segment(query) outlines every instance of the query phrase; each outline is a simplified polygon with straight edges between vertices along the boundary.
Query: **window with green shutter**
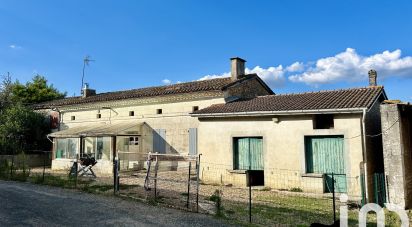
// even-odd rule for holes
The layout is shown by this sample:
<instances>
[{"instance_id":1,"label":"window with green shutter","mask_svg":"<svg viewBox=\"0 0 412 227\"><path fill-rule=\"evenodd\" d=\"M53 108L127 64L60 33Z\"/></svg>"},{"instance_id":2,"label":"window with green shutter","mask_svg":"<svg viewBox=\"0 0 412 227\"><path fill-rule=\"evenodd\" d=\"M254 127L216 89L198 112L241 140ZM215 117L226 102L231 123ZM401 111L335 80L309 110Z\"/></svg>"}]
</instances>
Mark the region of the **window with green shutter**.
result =
<instances>
[{"instance_id":1,"label":"window with green shutter","mask_svg":"<svg viewBox=\"0 0 412 227\"><path fill-rule=\"evenodd\" d=\"M331 186L331 174L334 173L335 183L335 190L339 192L346 192L346 174L344 154L344 149L343 136L312 136L310 137L305 137L305 141L306 173L314 173L325 174L326 180L326 191L331 191L327 189Z\"/></svg>"},{"instance_id":2,"label":"window with green shutter","mask_svg":"<svg viewBox=\"0 0 412 227\"><path fill-rule=\"evenodd\" d=\"M263 147L263 141L262 137L239 137L234 139L234 169L239 170L248 170L250 166L250 170L264 170Z\"/></svg>"}]
</instances>

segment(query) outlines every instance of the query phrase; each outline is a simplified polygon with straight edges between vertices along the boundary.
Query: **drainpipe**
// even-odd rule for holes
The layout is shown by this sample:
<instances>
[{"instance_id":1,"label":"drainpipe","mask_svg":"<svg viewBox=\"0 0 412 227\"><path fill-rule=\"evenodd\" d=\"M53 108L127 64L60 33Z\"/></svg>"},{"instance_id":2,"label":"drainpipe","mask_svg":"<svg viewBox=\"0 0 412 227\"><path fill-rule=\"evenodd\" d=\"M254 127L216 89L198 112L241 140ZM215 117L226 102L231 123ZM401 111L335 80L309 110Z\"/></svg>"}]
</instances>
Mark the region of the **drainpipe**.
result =
<instances>
[{"instance_id":1,"label":"drainpipe","mask_svg":"<svg viewBox=\"0 0 412 227\"><path fill-rule=\"evenodd\" d=\"M365 194L366 204L368 200L368 178L367 161L366 142L366 128L365 124L366 118L367 108L363 109L362 120L362 132L363 156L363 160L364 176L365 190Z\"/></svg>"}]
</instances>

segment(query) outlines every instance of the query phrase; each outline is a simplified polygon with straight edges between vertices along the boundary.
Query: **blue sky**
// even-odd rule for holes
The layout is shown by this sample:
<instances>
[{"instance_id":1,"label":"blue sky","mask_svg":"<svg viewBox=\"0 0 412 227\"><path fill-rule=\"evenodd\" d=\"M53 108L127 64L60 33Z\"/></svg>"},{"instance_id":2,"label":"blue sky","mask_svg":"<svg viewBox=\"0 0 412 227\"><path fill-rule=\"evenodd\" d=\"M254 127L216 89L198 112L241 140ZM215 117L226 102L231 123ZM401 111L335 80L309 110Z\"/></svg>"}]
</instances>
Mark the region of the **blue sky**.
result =
<instances>
[{"instance_id":1,"label":"blue sky","mask_svg":"<svg viewBox=\"0 0 412 227\"><path fill-rule=\"evenodd\" d=\"M24 82L31 79L36 73L43 75L60 90L67 91L68 95L79 94L81 84L82 60L87 55L96 60L86 70L86 81L99 92L119 90L195 80L227 75L230 57L239 56L245 59L250 72L257 72L278 93L284 93L366 86L369 67L378 70L378 83L385 86L389 98L412 102L412 94L409 90L412 84L412 17L412 3L407 1L248 1L191 1L187 0L165 1L22 1L18 0L6 1L0 0L0 76L10 72L14 79Z\"/></svg>"}]
</instances>

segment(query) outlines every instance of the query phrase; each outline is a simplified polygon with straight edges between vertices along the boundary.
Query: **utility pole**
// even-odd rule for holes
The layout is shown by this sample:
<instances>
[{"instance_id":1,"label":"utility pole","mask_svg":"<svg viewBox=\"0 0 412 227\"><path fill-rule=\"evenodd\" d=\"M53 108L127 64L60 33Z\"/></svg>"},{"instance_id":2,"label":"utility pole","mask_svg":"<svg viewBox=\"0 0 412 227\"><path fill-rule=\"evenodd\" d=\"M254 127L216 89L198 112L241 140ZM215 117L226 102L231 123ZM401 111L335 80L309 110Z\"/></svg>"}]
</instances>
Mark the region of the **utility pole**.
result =
<instances>
[{"instance_id":1,"label":"utility pole","mask_svg":"<svg viewBox=\"0 0 412 227\"><path fill-rule=\"evenodd\" d=\"M85 70L86 66L88 66L91 61L96 61L89 58L91 57L87 55L83 60L83 64L84 62L83 67L82 75L81 86L81 93L83 96L84 77L85 75Z\"/></svg>"}]
</instances>

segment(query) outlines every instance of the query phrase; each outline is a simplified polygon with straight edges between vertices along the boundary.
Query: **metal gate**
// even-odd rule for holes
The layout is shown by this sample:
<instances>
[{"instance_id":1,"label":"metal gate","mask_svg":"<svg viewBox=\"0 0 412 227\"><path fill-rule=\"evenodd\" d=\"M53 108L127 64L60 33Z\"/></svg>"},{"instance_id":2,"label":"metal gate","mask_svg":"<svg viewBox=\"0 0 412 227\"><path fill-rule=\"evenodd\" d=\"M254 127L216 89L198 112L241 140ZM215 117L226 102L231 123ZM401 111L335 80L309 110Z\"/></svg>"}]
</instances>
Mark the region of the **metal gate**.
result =
<instances>
[{"instance_id":1,"label":"metal gate","mask_svg":"<svg viewBox=\"0 0 412 227\"><path fill-rule=\"evenodd\" d=\"M373 181L374 199L374 203L381 205L379 206L384 206L384 203L386 203L386 184L385 177L384 173L374 173L373 177Z\"/></svg>"}]
</instances>

